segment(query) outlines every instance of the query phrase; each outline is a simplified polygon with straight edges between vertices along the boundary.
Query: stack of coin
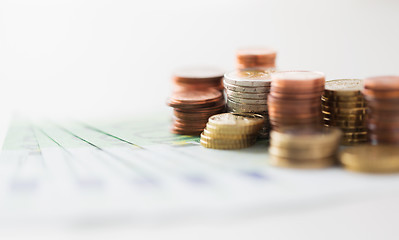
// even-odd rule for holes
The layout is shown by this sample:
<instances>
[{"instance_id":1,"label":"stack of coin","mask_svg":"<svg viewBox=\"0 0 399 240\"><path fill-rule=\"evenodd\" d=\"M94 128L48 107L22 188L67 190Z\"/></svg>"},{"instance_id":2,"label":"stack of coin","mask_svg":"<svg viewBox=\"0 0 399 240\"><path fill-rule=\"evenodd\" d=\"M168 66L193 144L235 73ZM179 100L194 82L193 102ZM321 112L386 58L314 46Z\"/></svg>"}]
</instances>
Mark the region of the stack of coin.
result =
<instances>
[{"instance_id":1,"label":"stack of coin","mask_svg":"<svg viewBox=\"0 0 399 240\"><path fill-rule=\"evenodd\" d=\"M203 131L210 116L223 112L225 106L225 102L222 93L215 89L209 89L205 90L200 90L182 91L174 92L167 104L174 108L174 118L171 132L176 134L193 135L199 135Z\"/></svg>"},{"instance_id":2,"label":"stack of coin","mask_svg":"<svg viewBox=\"0 0 399 240\"><path fill-rule=\"evenodd\" d=\"M348 145L367 142L368 141L366 120L366 103L363 95L361 91L363 87L363 80L357 79L341 79L337 80L326 81L325 90L322 99L322 107L323 119L325 126L332 126L339 127L344 132L341 144Z\"/></svg>"},{"instance_id":3,"label":"stack of coin","mask_svg":"<svg viewBox=\"0 0 399 240\"><path fill-rule=\"evenodd\" d=\"M237 69L241 70L244 69L252 69L256 68L261 69L266 69L275 68L275 62L276 56L277 54L275 50L270 48L241 48L243 49L238 49L236 53Z\"/></svg>"},{"instance_id":4,"label":"stack of coin","mask_svg":"<svg viewBox=\"0 0 399 240\"><path fill-rule=\"evenodd\" d=\"M368 110L368 116L367 123L369 131L370 140L375 144L382 143L399 144L399 76L382 76L378 77L368 78L364 80L364 86L363 93L367 102Z\"/></svg>"},{"instance_id":5,"label":"stack of coin","mask_svg":"<svg viewBox=\"0 0 399 240\"><path fill-rule=\"evenodd\" d=\"M336 162L337 152L342 132L337 128L329 128L320 126L318 127L289 127L282 129L279 131L272 131L271 134L270 146L269 150L270 162L273 165L283 167L306 168L318 168L330 166Z\"/></svg>"},{"instance_id":6,"label":"stack of coin","mask_svg":"<svg viewBox=\"0 0 399 240\"><path fill-rule=\"evenodd\" d=\"M267 138L269 133L270 127L268 117L267 97L269 93L271 81L270 75L270 71L266 70L238 70L229 72L224 75L224 85L227 97L227 112L248 113L256 113L265 117L264 127L260 133L260 137Z\"/></svg>"},{"instance_id":7,"label":"stack of coin","mask_svg":"<svg viewBox=\"0 0 399 240\"><path fill-rule=\"evenodd\" d=\"M321 126L321 96L324 90L325 78L323 73L306 71L285 71L283 72L277 72L272 74L272 80L270 92L268 99L268 107L270 122L274 131L289 126Z\"/></svg>"},{"instance_id":8,"label":"stack of coin","mask_svg":"<svg viewBox=\"0 0 399 240\"><path fill-rule=\"evenodd\" d=\"M238 149L248 147L255 143L258 132L262 128L264 120L263 116L257 114L243 113L224 113L210 117L205 129L201 135L200 143L203 147L218 149Z\"/></svg>"},{"instance_id":9,"label":"stack of coin","mask_svg":"<svg viewBox=\"0 0 399 240\"><path fill-rule=\"evenodd\" d=\"M223 86L222 81L224 72L219 69L213 67L201 66L196 67L186 67L178 69L174 72L173 77L173 81L174 87L176 91L189 90L205 90L211 88L223 91Z\"/></svg>"},{"instance_id":10,"label":"stack of coin","mask_svg":"<svg viewBox=\"0 0 399 240\"><path fill-rule=\"evenodd\" d=\"M349 170L361 172L378 173L388 173L399 172L399 148L394 145L361 145L344 149L340 154L340 160L342 164L345 168Z\"/></svg>"}]
</instances>

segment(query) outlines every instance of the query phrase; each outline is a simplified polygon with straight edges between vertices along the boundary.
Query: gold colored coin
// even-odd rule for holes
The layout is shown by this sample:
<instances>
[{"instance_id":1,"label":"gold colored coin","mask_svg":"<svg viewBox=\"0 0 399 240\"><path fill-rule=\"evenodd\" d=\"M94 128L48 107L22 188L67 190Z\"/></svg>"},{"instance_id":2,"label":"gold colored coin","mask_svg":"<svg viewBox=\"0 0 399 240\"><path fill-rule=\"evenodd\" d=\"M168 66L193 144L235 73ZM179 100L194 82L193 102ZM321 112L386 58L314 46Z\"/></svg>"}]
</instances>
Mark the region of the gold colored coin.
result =
<instances>
[{"instance_id":1,"label":"gold colored coin","mask_svg":"<svg viewBox=\"0 0 399 240\"><path fill-rule=\"evenodd\" d=\"M332 121L337 121L335 120L342 121L361 121L365 120L366 114L361 113L359 114L340 114L334 113L332 114L328 112L324 111L322 112L325 120Z\"/></svg>"},{"instance_id":2,"label":"gold colored coin","mask_svg":"<svg viewBox=\"0 0 399 240\"><path fill-rule=\"evenodd\" d=\"M250 140L256 138L256 134L228 134L216 133L212 132L205 128L202 134L205 137L212 138L210 139L230 140Z\"/></svg>"},{"instance_id":3,"label":"gold colored coin","mask_svg":"<svg viewBox=\"0 0 399 240\"><path fill-rule=\"evenodd\" d=\"M399 172L399 150L398 146L390 145L361 145L359 146L351 147L343 150L340 154L340 160L344 167L349 170L362 172L377 173L388 173Z\"/></svg>"},{"instance_id":4,"label":"gold colored coin","mask_svg":"<svg viewBox=\"0 0 399 240\"><path fill-rule=\"evenodd\" d=\"M201 138L200 140L200 144L205 147L207 148L220 149L239 149L248 147L254 144L255 142L255 141L244 143L225 144L219 143L220 142L208 141Z\"/></svg>"},{"instance_id":5,"label":"gold colored coin","mask_svg":"<svg viewBox=\"0 0 399 240\"><path fill-rule=\"evenodd\" d=\"M274 166L281 167L293 168L306 169L316 169L328 167L333 165L337 162L335 157L330 158L320 159L316 161L299 161L280 157L274 156L270 156L269 164Z\"/></svg>"},{"instance_id":6,"label":"gold colored coin","mask_svg":"<svg viewBox=\"0 0 399 240\"><path fill-rule=\"evenodd\" d=\"M257 114L245 113L225 113L221 114L215 115L209 118L207 126L208 126L208 130L215 132L220 131L241 132L250 133L259 131L265 122L265 118L261 115Z\"/></svg>"},{"instance_id":7,"label":"gold colored coin","mask_svg":"<svg viewBox=\"0 0 399 240\"><path fill-rule=\"evenodd\" d=\"M336 120L336 121L327 120L324 118L323 120L325 124L328 124L330 126L334 126L342 128L349 127L353 127L358 128L365 127L365 123L366 124L363 120L362 122L358 121L340 121Z\"/></svg>"},{"instance_id":8,"label":"gold colored coin","mask_svg":"<svg viewBox=\"0 0 399 240\"><path fill-rule=\"evenodd\" d=\"M322 107L322 111L325 112L332 113L332 114L336 113L345 114L364 114L366 113L366 109L365 107L353 108L337 108L324 105Z\"/></svg>"},{"instance_id":9,"label":"gold colored coin","mask_svg":"<svg viewBox=\"0 0 399 240\"><path fill-rule=\"evenodd\" d=\"M308 145L308 147L294 148L292 148L296 146L282 148L271 145L269 148L269 153L272 155L279 157L291 159L296 160L315 160L331 157L335 155L338 148L338 142L335 144L333 144L327 147L322 148L315 144L316 145Z\"/></svg>"},{"instance_id":10,"label":"gold colored coin","mask_svg":"<svg viewBox=\"0 0 399 240\"><path fill-rule=\"evenodd\" d=\"M365 101L349 102L336 102L338 101L333 102L322 100L322 105L329 107L338 108L346 108L350 109L355 108L364 108L366 107L366 103Z\"/></svg>"},{"instance_id":11,"label":"gold colored coin","mask_svg":"<svg viewBox=\"0 0 399 240\"><path fill-rule=\"evenodd\" d=\"M328 94L338 96L352 96L361 95L361 91L363 88L363 80L361 79L338 79L334 80L329 80L325 82L325 94Z\"/></svg>"},{"instance_id":12,"label":"gold colored coin","mask_svg":"<svg viewBox=\"0 0 399 240\"><path fill-rule=\"evenodd\" d=\"M234 126L228 127L224 127L214 126L212 125L208 122L206 125L207 130L213 133L214 134L233 135L250 135L257 134L262 128L262 126L256 126L244 128L235 128Z\"/></svg>"},{"instance_id":13,"label":"gold colored coin","mask_svg":"<svg viewBox=\"0 0 399 240\"><path fill-rule=\"evenodd\" d=\"M331 127L300 127L302 128L294 127L289 127L285 128L281 128L277 133L277 131L271 131L271 141L276 142L288 144L296 144L299 146L309 144L321 144L319 145L328 144L332 144L339 141L342 135L342 131L340 129Z\"/></svg>"},{"instance_id":14,"label":"gold colored coin","mask_svg":"<svg viewBox=\"0 0 399 240\"><path fill-rule=\"evenodd\" d=\"M320 98L324 101L328 101L330 102L332 101L349 102L364 101L364 97L363 95L353 96L328 96L324 95Z\"/></svg>"}]
</instances>

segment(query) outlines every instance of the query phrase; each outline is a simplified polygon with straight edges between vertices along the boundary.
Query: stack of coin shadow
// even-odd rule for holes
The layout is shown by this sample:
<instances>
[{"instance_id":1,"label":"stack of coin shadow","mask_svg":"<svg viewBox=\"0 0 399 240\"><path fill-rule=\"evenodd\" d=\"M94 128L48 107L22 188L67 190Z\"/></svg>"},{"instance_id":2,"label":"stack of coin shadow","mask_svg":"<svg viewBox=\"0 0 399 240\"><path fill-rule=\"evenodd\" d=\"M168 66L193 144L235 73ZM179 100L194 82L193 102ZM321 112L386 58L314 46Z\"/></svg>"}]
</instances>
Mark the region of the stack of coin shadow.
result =
<instances>
[{"instance_id":1,"label":"stack of coin shadow","mask_svg":"<svg viewBox=\"0 0 399 240\"><path fill-rule=\"evenodd\" d=\"M268 138L270 129L270 125L268 119L268 112L267 97L269 93L271 83L270 72L266 70L234 70L236 71L229 72L224 75L224 85L227 98L227 111L237 113L256 113L262 115L265 119L263 127L259 134L259 138Z\"/></svg>"},{"instance_id":2,"label":"stack of coin shadow","mask_svg":"<svg viewBox=\"0 0 399 240\"><path fill-rule=\"evenodd\" d=\"M368 126L370 140L374 144L384 143L387 144L399 144L399 76L382 76L378 77L374 77L365 79L363 93L367 102L368 110L367 126Z\"/></svg>"},{"instance_id":3,"label":"stack of coin shadow","mask_svg":"<svg viewBox=\"0 0 399 240\"><path fill-rule=\"evenodd\" d=\"M281 72L272 73L272 79L270 93L268 97L268 109L270 122L273 130L277 131L282 128L292 126L302 127L303 126L318 126L322 125L321 106L321 96L324 90L325 80L324 74L319 72L301 71L285 71Z\"/></svg>"},{"instance_id":4,"label":"stack of coin shadow","mask_svg":"<svg viewBox=\"0 0 399 240\"><path fill-rule=\"evenodd\" d=\"M337 162L337 153L342 133L338 128L329 128L320 126L318 127L289 127L271 132L270 146L269 148L270 164L276 166L282 167L303 168L320 168L330 166Z\"/></svg>"},{"instance_id":5,"label":"stack of coin shadow","mask_svg":"<svg viewBox=\"0 0 399 240\"><path fill-rule=\"evenodd\" d=\"M348 170L360 172L375 173L399 173L399 148L395 145L365 145L361 145L347 148L341 151L340 156L340 161L343 166Z\"/></svg>"},{"instance_id":6,"label":"stack of coin shadow","mask_svg":"<svg viewBox=\"0 0 399 240\"><path fill-rule=\"evenodd\" d=\"M257 114L243 113L224 113L210 117L205 129L202 133L200 141L201 145L207 148L220 149L238 149L248 147L254 144L256 140L258 132L262 128L264 120L263 116Z\"/></svg>"},{"instance_id":7,"label":"stack of coin shadow","mask_svg":"<svg viewBox=\"0 0 399 240\"><path fill-rule=\"evenodd\" d=\"M275 50L270 48L241 48L236 51L236 57L237 69L241 70L246 69L271 69L275 68L275 64L276 56L277 54Z\"/></svg>"},{"instance_id":8,"label":"stack of coin shadow","mask_svg":"<svg viewBox=\"0 0 399 240\"><path fill-rule=\"evenodd\" d=\"M174 108L174 114L173 125L170 132L177 134L190 135L199 135L203 131L210 116L223 112L225 107L225 102L222 94L219 90L213 89L208 89L206 90L178 91L173 93L167 103L170 106Z\"/></svg>"},{"instance_id":9,"label":"stack of coin shadow","mask_svg":"<svg viewBox=\"0 0 399 240\"><path fill-rule=\"evenodd\" d=\"M361 91L363 87L363 80L357 79L341 79L337 80L331 80L326 82L325 89L322 99L322 109L324 125L327 126L339 127L343 132L342 145L350 145L367 142L368 140L368 134L366 122L367 113L366 112L366 103L363 95Z\"/></svg>"},{"instance_id":10,"label":"stack of coin shadow","mask_svg":"<svg viewBox=\"0 0 399 240\"><path fill-rule=\"evenodd\" d=\"M200 66L196 67L186 67L178 69L174 72L172 79L175 91L180 91L189 90L187 91L196 90L205 90L211 88L223 91L223 86L222 81L224 72L217 68L204 66Z\"/></svg>"}]
</instances>

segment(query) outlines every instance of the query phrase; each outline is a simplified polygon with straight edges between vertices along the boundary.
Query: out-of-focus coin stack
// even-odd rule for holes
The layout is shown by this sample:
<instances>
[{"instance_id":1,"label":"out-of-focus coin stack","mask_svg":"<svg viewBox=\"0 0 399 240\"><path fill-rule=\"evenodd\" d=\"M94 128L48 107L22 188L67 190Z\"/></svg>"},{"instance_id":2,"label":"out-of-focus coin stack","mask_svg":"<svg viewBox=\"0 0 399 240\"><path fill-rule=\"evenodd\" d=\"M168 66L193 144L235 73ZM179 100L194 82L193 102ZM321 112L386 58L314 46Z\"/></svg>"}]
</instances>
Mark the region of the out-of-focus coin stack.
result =
<instances>
[{"instance_id":1,"label":"out-of-focus coin stack","mask_svg":"<svg viewBox=\"0 0 399 240\"><path fill-rule=\"evenodd\" d=\"M265 70L238 70L229 72L224 75L224 85L227 97L227 112L246 113L256 113L262 115L265 119L263 127L259 134L259 138L268 138L270 127L268 119L268 110L267 99L270 89L271 80L269 71Z\"/></svg>"},{"instance_id":2,"label":"out-of-focus coin stack","mask_svg":"<svg viewBox=\"0 0 399 240\"><path fill-rule=\"evenodd\" d=\"M289 126L296 126L299 128L303 126L318 126L322 125L321 105L321 96L324 90L325 80L324 74L319 72L301 71L286 71L282 72L277 72L272 74L272 79L270 93L268 97L268 109L270 121L273 130L277 131L282 128Z\"/></svg>"},{"instance_id":3,"label":"out-of-focus coin stack","mask_svg":"<svg viewBox=\"0 0 399 240\"><path fill-rule=\"evenodd\" d=\"M262 128L264 120L263 116L257 114L241 113L223 113L210 117L205 129L202 133L200 141L201 145L208 148L221 149L238 149L248 147L255 143L258 132Z\"/></svg>"},{"instance_id":4,"label":"out-of-focus coin stack","mask_svg":"<svg viewBox=\"0 0 399 240\"><path fill-rule=\"evenodd\" d=\"M399 148L394 145L361 145L357 146L344 149L340 154L340 160L342 164L345 168L349 170L361 172L378 173L388 173L399 172Z\"/></svg>"},{"instance_id":5,"label":"out-of-focus coin stack","mask_svg":"<svg viewBox=\"0 0 399 240\"><path fill-rule=\"evenodd\" d=\"M167 104L174 108L174 114L173 125L170 132L177 134L192 135L199 135L205 127L209 117L222 112L225 107L225 103L222 92L215 89L209 89L203 90L178 91L173 93Z\"/></svg>"},{"instance_id":6,"label":"out-of-focus coin stack","mask_svg":"<svg viewBox=\"0 0 399 240\"><path fill-rule=\"evenodd\" d=\"M219 69L212 67L207 67L187 67L178 69L174 72L172 80L174 85L174 91L197 90L204 90L212 88L222 91L223 89L222 79L223 79L224 72Z\"/></svg>"},{"instance_id":7,"label":"out-of-focus coin stack","mask_svg":"<svg viewBox=\"0 0 399 240\"><path fill-rule=\"evenodd\" d=\"M275 68L275 64L276 56L277 54L275 50L270 48L243 48L237 50L236 55L237 69L241 70L246 69L273 69Z\"/></svg>"},{"instance_id":8,"label":"out-of-focus coin stack","mask_svg":"<svg viewBox=\"0 0 399 240\"><path fill-rule=\"evenodd\" d=\"M330 166L336 162L339 145L342 133L338 128L329 128L321 126L317 127L290 127L282 129L279 131L272 131L271 136L269 152L270 156L270 164L282 167L305 168L318 168Z\"/></svg>"},{"instance_id":9,"label":"out-of-focus coin stack","mask_svg":"<svg viewBox=\"0 0 399 240\"><path fill-rule=\"evenodd\" d=\"M363 93L367 102L368 112L367 124L368 126L370 139L373 144L385 143L392 144L399 144L399 76L382 76L378 77L368 78L364 80L364 86Z\"/></svg>"},{"instance_id":10,"label":"out-of-focus coin stack","mask_svg":"<svg viewBox=\"0 0 399 240\"><path fill-rule=\"evenodd\" d=\"M357 79L341 79L337 80L326 81L325 90L322 99L322 107L323 119L325 126L330 126L339 127L343 132L342 144L348 145L367 142L368 140L366 120L366 103L363 95L361 91L363 87L363 80Z\"/></svg>"}]
</instances>

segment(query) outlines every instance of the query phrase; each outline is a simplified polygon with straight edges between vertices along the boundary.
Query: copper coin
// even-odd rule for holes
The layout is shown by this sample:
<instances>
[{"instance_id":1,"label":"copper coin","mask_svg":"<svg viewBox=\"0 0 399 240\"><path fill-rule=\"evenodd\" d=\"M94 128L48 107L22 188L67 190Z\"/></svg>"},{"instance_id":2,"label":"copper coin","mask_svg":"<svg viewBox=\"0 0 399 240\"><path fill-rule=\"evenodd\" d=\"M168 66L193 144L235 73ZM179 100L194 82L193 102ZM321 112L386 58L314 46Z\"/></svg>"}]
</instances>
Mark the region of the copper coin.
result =
<instances>
[{"instance_id":1,"label":"copper coin","mask_svg":"<svg viewBox=\"0 0 399 240\"><path fill-rule=\"evenodd\" d=\"M363 91L362 91L364 95L375 98L376 99L395 99L399 100L399 90L381 91L372 90L368 89L363 89Z\"/></svg>"},{"instance_id":2,"label":"copper coin","mask_svg":"<svg viewBox=\"0 0 399 240\"><path fill-rule=\"evenodd\" d=\"M187 82L196 81L219 81L223 78L224 72L224 71L218 68L210 66L186 66L188 67L183 67L175 70L174 74L174 80L179 81L189 81Z\"/></svg>"},{"instance_id":3,"label":"copper coin","mask_svg":"<svg viewBox=\"0 0 399 240\"><path fill-rule=\"evenodd\" d=\"M272 95L269 94L268 97L268 101L269 105L274 104L277 106L317 106L321 106L321 102L319 101L314 101L314 99L307 99L299 100L285 99L277 98Z\"/></svg>"},{"instance_id":4,"label":"copper coin","mask_svg":"<svg viewBox=\"0 0 399 240\"><path fill-rule=\"evenodd\" d=\"M208 89L210 90L202 91L186 91L174 92L171 98L172 101L184 103L188 103L207 102L211 102L221 98L222 96L221 92L213 89Z\"/></svg>"},{"instance_id":5,"label":"copper coin","mask_svg":"<svg viewBox=\"0 0 399 240\"><path fill-rule=\"evenodd\" d=\"M309 88L308 87L304 88L296 87L297 86L286 87L272 86L270 91L282 93L297 94L307 94L316 93L322 95L324 92L324 86L315 87Z\"/></svg>"},{"instance_id":6,"label":"copper coin","mask_svg":"<svg viewBox=\"0 0 399 240\"><path fill-rule=\"evenodd\" d=\"M325 76L324 74L320 72L302 71L280 71L282 72L277 72L272 74L272 87L275 86L284 88L285 86L291 87L295 86L300 87L310 87L308 88L319 87L324 86L325 82Z\"/></svg>"},{"instance_id":7,"label":"copper coin","mask_svg":"<svg viewBox=\"0 0 399 240\"><path fill-rule=\"evenodd\" d=\"M386 90L388 91L395 90L399 90L399 76L376 76L378 77L373 77L364 79L364 87L367 89L378 90L382 90L382 91Z\"/></svg>"},{"instance_id":8,"label":"copper coin","mask_svg":"<svg viewBox=\"0 0 399 240\"><path fill-rule=\"evenodd\" d=\"M273 112L276 113L283 113L302 114L309 114L316 113L320 114L321 112L321 108L320 106L316 107L303 106L299 107L297 106L293 106L279 107L281 106L276 107L275 105L269 105L268 108L269 113Z\"/></svg>"},{"instance_id":9,"label":"copper coin","mask_svg":"<svg viewBox=\"0 0 399 240\"><path fill-rule=\"evenodd\" d=\"M271 95L275 98L290 100L313 100L320 103L321 105L321 93L317 93L301 94L296 94L290 93L292 94L285 93L281 93L272 91L268 94Z\"/></svg>"}]
</instances>

